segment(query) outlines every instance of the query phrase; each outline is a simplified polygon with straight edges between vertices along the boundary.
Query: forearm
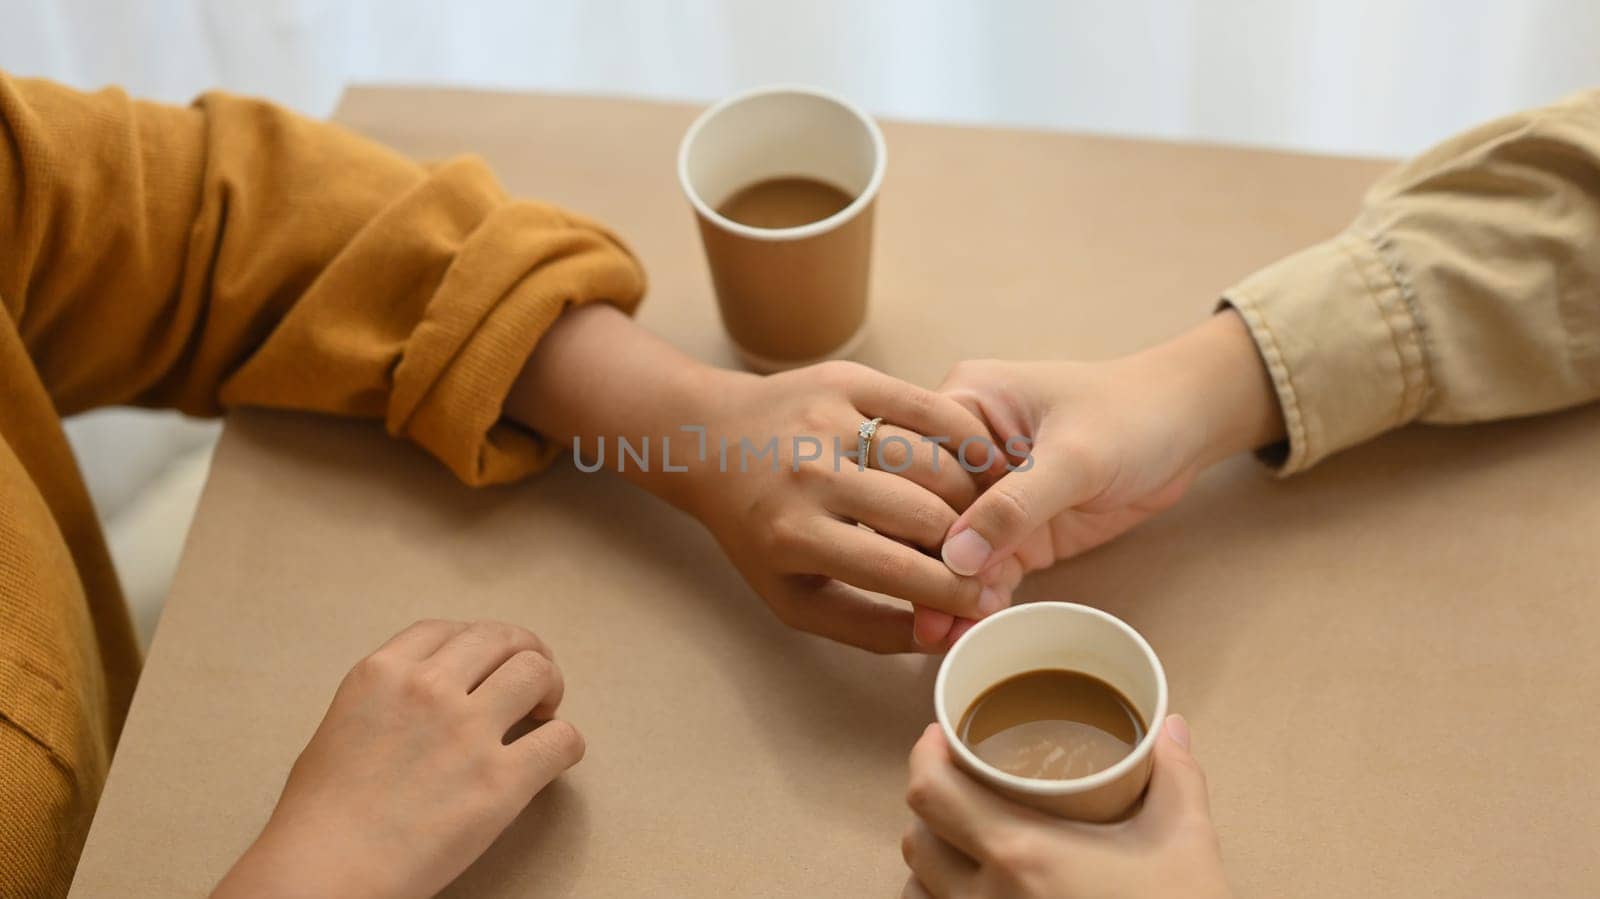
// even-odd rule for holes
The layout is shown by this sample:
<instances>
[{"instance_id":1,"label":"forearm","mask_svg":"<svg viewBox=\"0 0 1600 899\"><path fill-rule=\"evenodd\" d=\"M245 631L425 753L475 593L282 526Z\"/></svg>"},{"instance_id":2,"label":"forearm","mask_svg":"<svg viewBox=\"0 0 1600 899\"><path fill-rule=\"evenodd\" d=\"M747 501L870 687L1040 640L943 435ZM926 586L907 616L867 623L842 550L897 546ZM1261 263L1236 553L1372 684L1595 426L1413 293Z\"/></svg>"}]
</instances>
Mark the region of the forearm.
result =
<instances>
[{"instance_id":1,"label":"forearm","mask_svg":"<svg viewBox=\"0 0 1600 899\"><path fill-rule=\"evenodd\" d=\"M706 424L710 405L734 383L756 377L713 367L692 358L644 329L612 306L595 304L568 310L544 336L515 381L504 408L505 416L566 447L580 442L586 459L593 459L603 438L613 459L617 458L616 440L624 437L637 449L648 439L650 463L647 470L633 464L623 466L622 476L681 508L689 506L686 479L671 477L662 464L662 449L670 439L672 465L694 465L698 436L679 428Z\"/></svg>"},{"instance_id":2,"label":"forearm","mask_svg":"<svg viewBox=\"0 0 1600 899\"><path fill-rule=\"evenodd\" d=\"M378 866L367 865L358 854L343 851L339 833L304 834L305 822L284 822L274 819L234 865L213 891L210 899L288 899L307 896L338 896L350 899L409 899L409 894L395 884L385 882Z\"/></svg>"},{"instance_id":3,"label":"forearm","mask_svg":"<svg viewBox=\"0 0 1600 899\"><path fill-rule=\"evenodd\" d=\"M1168 396L1173 414L1184 417L1182 429L1193 440L1190 451L1201 468L1230 456L1268 446L1285 439L1284 420L1277 394L1251 334L1236 310L1225 309L1180 336L1136 355L1135 360L1149 367L1150 376Z\"/></svg>"}]
</instances>

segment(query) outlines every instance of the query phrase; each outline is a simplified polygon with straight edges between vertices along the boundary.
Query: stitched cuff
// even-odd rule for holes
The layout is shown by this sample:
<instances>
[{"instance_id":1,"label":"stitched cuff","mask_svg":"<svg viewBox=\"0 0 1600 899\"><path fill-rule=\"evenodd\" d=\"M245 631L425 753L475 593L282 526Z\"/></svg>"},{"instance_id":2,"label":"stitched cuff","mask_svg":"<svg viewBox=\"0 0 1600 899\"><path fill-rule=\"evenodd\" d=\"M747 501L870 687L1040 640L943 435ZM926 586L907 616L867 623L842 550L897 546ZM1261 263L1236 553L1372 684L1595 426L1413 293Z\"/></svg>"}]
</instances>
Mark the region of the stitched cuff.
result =
<instances>
[{"instance_id":1,"label":"stitched cuff","mask_svg":"<svg viewBox=\"0 0 1600 899\"><path fill-rule=\"evenodd\" d=\"M1347 232L1267 266L1224 293L1222 303L1237 309L1247 324L1273 382L1283 412L1288 445L1263 456L1282 476L1302 471L1331 454L1411 421L1421 412L1428 391L1420 327L1399 271L1385 261L1372 239Z\"/></svg>"}]
</instances>

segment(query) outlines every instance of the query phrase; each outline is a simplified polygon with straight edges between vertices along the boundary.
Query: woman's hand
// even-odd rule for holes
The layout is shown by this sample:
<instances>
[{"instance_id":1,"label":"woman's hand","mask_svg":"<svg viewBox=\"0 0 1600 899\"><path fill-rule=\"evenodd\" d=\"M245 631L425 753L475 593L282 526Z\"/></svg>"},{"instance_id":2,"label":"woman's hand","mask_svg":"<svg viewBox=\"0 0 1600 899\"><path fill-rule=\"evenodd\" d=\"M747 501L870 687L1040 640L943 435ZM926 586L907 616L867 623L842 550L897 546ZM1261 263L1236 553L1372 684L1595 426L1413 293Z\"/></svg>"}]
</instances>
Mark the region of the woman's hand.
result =
<instances>
[{"instance_id":1,"label":"woman's hand","mask_svg":"<svg viewBox=\"0 0 1600 899\"><path fill-rule=\"evenodd\" d=\"M688 357L609 307L593 304L569 311L547 332L507 398L505 414L565 446L578 445L580 465L593 465L605 440L604 466L701 519L748 582L782 620L794 627L878 652L942 649L944 633L923 644L914 643L911 610L874 601L865 590L900 597L948 616L979 617L1005 604L998 592L985 594L976 579L948 570L935 553L977 489L953 453L967 437L988 442L989 432L975 414L954 400L853 363L831 362L768 377L712 368ZM834 451L855 453L860 422L884 418L875 438L870 471ZM636 451L647 443L645 466L617 454L619 436ZM988 455L976 446L968 457L975 466ZM918 435L947 440L940 445L923 441Z\"/></svg>"},{"instance_id":2,"label":"woman's hand","mask_svg":"<svg viewBox=\"0 0 1600 899\"><path fill-rule=\"evenodd\" d=\"M1009 604L1011 593L1026 572L1044 568L1109 541L1178 501L1198 471L1223 458L1282 439L1283 423L1275 393L1249 333L1237 314L1229 309L1169 343L1109 363L968 361L953 368L941 389L983 418L1002 447L1016 440L1031 442L1030 460L992 484L956 521L942 545L942 557L953 571L978 577ZM945 643L951 639L952 619L936 611L918 612L917 630L923 641Z\"/></svg>"},{"instance_id":3,"label":"woman's hand","mask_svg":"<svg viewBox=\"0 0 1600 899\"><path fill-rule=\"evenodd\" d=\"M291 770L281 798L263 832L215 890L214 899L304 896L377 897L396 899L433 896L478 857L542 788L584 756L584 740L569 722L550 719L562 697L564 683L548 649L534 634L510 624L421 621L407 628L355 666L340 685L325 718Z\"/></svg>"},{"instance_id":4,"label":"woman's hand","mask_svg":"<svg viewBox=\"0 0 1600 899\"><path fill-rule=\"evenodd\" d=\"M718 372L704 415L708 459L685 459L691 471L670 489L681 505L707 525L737 569L783 621L793 627L878 652L940 649L913 644L911 609L875 602L864 591L886 594L952 615L977 618L1001 608L998 595L985 596L977 579L954 573L933 554L976 492L974 480L946 447L922 440L922 436L948 438L952 448L967 438L989 439L982 422L954 400L853 363L833 362L768 377ZM860 422L881 416L867 469L834 451L856 453ZM775 438L774 456L756 457L741 451L741 439L758 449Z\"/></svg>"},{"instance_id":5,"label":"woman's hand","mask_svg":"<svg viewBox=\"0 0 1600 899\"><path fill-rule=\"evenodd\" d=\"M1066 821L1011 802L984 788L956 767L940 729L931 725L912 751L908 803L918 818L902 838L902 853L912 872L903 896L943 899L982 899L1000 897L1051 899L1226 899L1230 894L1210 813L1205 778L1189 750L1189 728L1180 716L1171 716L1157 739L1151 781L1140 811L1124 822L1100 825Z\"/></svg>"}]
</instances>

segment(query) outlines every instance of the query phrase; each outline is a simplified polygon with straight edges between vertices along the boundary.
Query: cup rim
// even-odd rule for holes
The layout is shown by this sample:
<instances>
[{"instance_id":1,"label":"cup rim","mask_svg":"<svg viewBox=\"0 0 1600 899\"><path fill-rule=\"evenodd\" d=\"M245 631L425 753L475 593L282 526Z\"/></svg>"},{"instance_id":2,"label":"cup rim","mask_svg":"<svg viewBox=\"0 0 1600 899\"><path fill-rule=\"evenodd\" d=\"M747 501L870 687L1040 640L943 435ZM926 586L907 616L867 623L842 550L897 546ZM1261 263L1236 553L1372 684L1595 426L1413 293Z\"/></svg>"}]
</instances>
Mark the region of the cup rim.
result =
<instances>
[{"instance_id":1,"label":"cup rim","mask_svg":"<svg viewBox=\"0 0 1600 899\"><path fill-rule=\"evenodd\" d=\"M677 172L680 188L698 213L724 230L750 239L766 241L784 241L804 239L836 229L857 216L875 199L886 171L886 143L875 121L854 103L828 90L803 84L781 83L752 88L731 95L711 105L696 118L680 141L677 159ZM715 117L732 106L773 94L803 94L830 102L844 109L864 125L873 144L875 158L873 171L865 188L842 210L826 218L791 228L769 229L748 226L725 217L709 206L692 186L688 172L689 149L705 125Z\"/></svg>"},{"instance_id":2,"label":"cup rim","mask_svg":"<svg viewBox=\"0 0 1600 899\"><path fill-rule=\"evenodd\" d=\"M936 718L951 749L971 770L979 771L1000 785L1023 794L1045 796L1067 796L1094 790L1118 780L1140 765L1153 753L1155 742L1164 728L1168 705L1168 686L1163 666L1153 649L1141 634L1125 621L1100 609L1076 603L1057 601L1039 601L1013 606L985 618L967 631L950 649L941 663L934 686ZM964 646L997 620L1015 615L1048 610L1059 609L1088 614L1105 620L1131 638L1151 664L1157 680L1157 695L1153 717L1143 738L1125 757L1112 766L1085 777L1069 779L1027 778L1005 772L980 759L960 738L946 708L945 691L950 662Z\"/></svg>"}]
</instances>

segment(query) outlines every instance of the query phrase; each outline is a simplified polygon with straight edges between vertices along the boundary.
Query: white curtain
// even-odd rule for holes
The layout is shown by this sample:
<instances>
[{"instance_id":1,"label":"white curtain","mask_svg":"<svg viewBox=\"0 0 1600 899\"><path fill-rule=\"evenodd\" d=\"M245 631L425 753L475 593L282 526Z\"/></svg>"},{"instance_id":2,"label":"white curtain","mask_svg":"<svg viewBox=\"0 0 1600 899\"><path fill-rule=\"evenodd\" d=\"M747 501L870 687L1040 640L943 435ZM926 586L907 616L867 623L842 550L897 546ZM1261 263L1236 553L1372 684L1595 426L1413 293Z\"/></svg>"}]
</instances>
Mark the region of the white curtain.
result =
<instances>
[{"instance_id":1,"label":"white curtain","mask_svg":"<svg viewBox=\"0 0 1600 899\"><path fill-rule=\"evenodd\" d=\"M842 90L881 114L956 121L1054 127L1274 145L1337 152L1404 154L1472 122L1600 82L1600 5L1591 0L894 0L427 0L0 0L0 67L88 86L116 82L148 96L180 101L209 86L265 95L315 114L328 114L347 81L426 82L707 99L762 81L808 81Z\"/></svg>"}]
</instances>

